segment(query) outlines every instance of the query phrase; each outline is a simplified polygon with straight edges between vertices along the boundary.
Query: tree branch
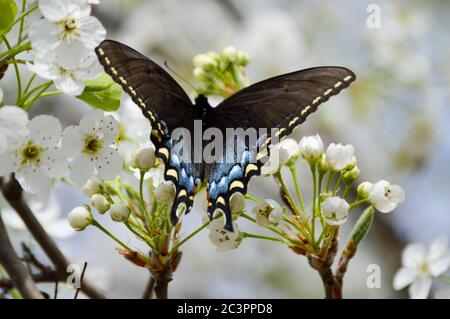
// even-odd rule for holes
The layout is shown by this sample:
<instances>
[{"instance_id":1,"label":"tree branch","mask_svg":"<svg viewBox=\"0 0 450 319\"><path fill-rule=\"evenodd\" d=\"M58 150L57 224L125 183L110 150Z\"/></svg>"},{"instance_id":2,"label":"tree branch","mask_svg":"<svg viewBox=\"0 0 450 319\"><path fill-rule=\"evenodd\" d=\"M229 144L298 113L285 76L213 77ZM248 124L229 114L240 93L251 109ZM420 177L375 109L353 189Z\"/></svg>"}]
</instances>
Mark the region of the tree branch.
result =
<instances>
[{"instance_id":1,"label":"tree branch","mask_svg":"<svg viewBox=\"0 0 450 319\"><path fill-rule=\"evenodd\" d=\"M25 299L43 299L44 297L36 286L32 278L28 272L25 266L15 252L7 234L6 228L0 214L0 263L9 275L11 281Z\"/></svg>"},{"instance_id":2,"label":"tree branch","mask_svg":"<svg viewBox=\"0 0 450 319\"><path fill-rule=\"evenodd\" d=\"M70 263L57 246L55 242L47 233L24 200L22 195L23 191L20 185L14 177L12 177L7 181L0 179L0 186L4 197L9 204L18 214L23 221L27 228L52 262L56 269L65 274L67 267ZM85 279L80 290L89 297L96 299L103 299L107 297L89 282Z\"/></svg>"}]
</instances>

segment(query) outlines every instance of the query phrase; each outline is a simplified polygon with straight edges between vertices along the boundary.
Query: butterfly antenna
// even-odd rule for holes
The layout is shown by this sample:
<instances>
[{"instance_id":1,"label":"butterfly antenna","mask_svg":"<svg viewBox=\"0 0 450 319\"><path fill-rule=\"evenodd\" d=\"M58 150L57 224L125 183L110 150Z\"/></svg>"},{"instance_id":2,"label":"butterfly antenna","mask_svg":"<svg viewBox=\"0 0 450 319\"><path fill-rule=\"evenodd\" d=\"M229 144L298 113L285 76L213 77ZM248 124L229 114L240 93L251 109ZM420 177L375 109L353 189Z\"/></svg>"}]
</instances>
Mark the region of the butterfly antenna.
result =
<instances>
[{"instance_id":1,"label":"butterfly antenna","mask_svg":"<svg viewBox=\"0 0 450 319\"><path fill-rule=\"evenodd\" d=\"M164 60L164 64L170 71L187 84L198 94L200 94L196 88L188 81L178 73L169 66L166 60Z\"/></svg>"}]
</instances>

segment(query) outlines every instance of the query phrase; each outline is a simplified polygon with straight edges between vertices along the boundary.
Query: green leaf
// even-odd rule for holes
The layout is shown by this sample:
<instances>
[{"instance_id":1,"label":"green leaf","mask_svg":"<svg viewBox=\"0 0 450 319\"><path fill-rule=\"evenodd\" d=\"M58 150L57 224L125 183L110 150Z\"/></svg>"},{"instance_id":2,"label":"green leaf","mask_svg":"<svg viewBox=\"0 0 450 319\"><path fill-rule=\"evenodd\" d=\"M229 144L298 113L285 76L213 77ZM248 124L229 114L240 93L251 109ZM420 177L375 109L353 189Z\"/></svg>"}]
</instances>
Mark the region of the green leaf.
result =
<instances>
[{"instance_id":1,"label":"green leaf","mask_svg":"<svg viewBox=\"0 0 450 319\"><path fill-rule=\"evenodd\" d=\"M92 80L85 80L85 89L81 95L77 96L77 98L85 102L91 106L96 109L100 109L107 112L114 111L118 109L120 105L120 99L122 91L121 87L113 81L111 77L105 73L102 73L96 78Z\"/></svg>"},{"instance_id":2,"label":"green leaf","mask_svg":"<svg viewBox=\"0 0 450 319\"><path fill-rule=\"evenodd\" d=\"M13 22L18 10L17 6L14 0L0 0L0 34L4 34L9 31L9 28Z\"/></svg>"}]
</instances>

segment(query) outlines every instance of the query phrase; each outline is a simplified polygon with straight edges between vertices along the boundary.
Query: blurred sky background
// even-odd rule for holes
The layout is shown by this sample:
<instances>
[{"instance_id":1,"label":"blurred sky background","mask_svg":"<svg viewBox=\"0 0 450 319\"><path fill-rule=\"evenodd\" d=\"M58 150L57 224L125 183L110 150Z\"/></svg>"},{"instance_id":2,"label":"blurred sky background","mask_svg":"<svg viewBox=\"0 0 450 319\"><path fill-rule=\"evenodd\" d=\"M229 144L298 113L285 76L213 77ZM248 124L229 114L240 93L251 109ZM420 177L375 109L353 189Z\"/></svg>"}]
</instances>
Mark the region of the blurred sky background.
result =
<instances>
[{"instance_id":1,"label":"blurred sky background","mask_svg":"<svg viewBox=\"0 0 450 319\"><path fill-rule=\"evenodd\" d=\"M230 44L250 54L251 62L247 70L253 82L278 74L319 65L340 65L352 69L358 78L350 88L320 107L292 136L298 140L304 135L319 133L326 143L337 142L354 144L362 175L360 181L386 179L405 188L407 201L391 214L378 213L370 233L351 262L344 283L344 296L363 298L397 298L405 295L392 289L392 277L400 265L401 250L408 241L428 243L440 234L450 235L450 135L449 120L450 42L448 38L450 1L312 1L265 1L261 0L231 1L174 0L156 1L105 0L93 10L108 31L107 37L126 43L161 63L166 59L172 68L194 83L192 75L192 56L211 50L220 51ZM246 240L237 250L218 254L204 231L183 248L183 261L170 285L169 296L184 298L323 298L323 289L319 275L308 267L306 259L275 243ZM73 207L85 203L86 198L67 186L60 184L50 206L41 211L46 224L68 255L81 264L86 260L89 264L87 276L100 281L109 296L127 298L140 297L148 279L147 271L130 264L115 252L113 243L93 228L74 234L69 231L64 217ZM66 125L77 123L89 106L67 96L42 99L32 112L54 114ZM270 197L279 199L272 179L257 177L250 184L250 192L262 198ZM198 227L202 219L198 211L207 206L204 196L196 196L195 210L184 221L185 232ZM371 263L381 265L382 285L380 289L366 288L367 268ZM381 10L381 28L368 28L366 24L369 4L377 4ZM32 240L10 213L9 224L16 243L22 240L33 245ZM9 72L1 84L6 93L14 88L13 72ZM126 240L133 240L120 225L111 222L109 226ZM343 242L358 212L345 225L340 235ZM242 221L239 228L250 230L252 226ZM307 169L303 165L300 170L306 177ZM308 185L301 184L308 194Z\"/></svg>"}]
</instances>

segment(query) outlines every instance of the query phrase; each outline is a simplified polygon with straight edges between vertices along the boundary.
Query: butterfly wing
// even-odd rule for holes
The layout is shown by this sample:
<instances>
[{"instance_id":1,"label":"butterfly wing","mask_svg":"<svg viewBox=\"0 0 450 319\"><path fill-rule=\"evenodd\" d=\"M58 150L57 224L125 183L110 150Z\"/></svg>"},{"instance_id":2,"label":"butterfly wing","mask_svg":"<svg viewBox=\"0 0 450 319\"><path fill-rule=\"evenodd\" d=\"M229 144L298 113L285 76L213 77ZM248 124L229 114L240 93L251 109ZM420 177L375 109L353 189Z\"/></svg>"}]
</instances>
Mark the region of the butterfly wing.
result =
<instances>
[{"instance_id":1,"label":"butterfly wing","mask_svg":"<svg viewBox=\"0 0 450 319\"><path fill-rule=\"evenodd\" d=\"M265 129L270 133L273 128L278 129L276 135L278 140L292 132L293 129L304 121L308 115L315 111L319 105L348 86L356 78L353 72L343 67L316 67L273 77L250 86L238 92L222 102L214 109L210 126L217 127L223 132L228 128L247 128ZM239 151L226 149L226 153L231 153L235 154L234 163L216 163L210 168L208 189L208 212L212 215L217 208L224 210L226 217L226 227L231 230L232 226L231 214L229 207L229 200L233 193L238 192L245 194L247 190L247 185L251 177L260 173L260 169L264 158L269 154L268 147L272 141L272 137L268 135L259 136L258 145L249 145L245 140L240 140L246 146Z\"/></svg>"},{"instance_id":2,"label":"butterfly wing","mask_svg":"<svg viewBox=\"0 0 450 319\"><path fill-rule=\"evenodd\" d=\"M156 148L156 155L165 162L165 179L173 182L176 187L176 196L172 209L172 222L177 222L176 210L181 202L187 205L188 212L192 206L193 194L196 180L202 176L202 169L201 164L190 164L186 161L181 161L176 155L172 156L172 150L177 142L171 139L171 133L177 128L181 127L193 130L194 121L202 116L196 112L190 99L176 81L163 69L157 64L133 49L116 41L104 40L96 49L99 60L108 74L130 95L133 100L141 109L144 116L150 120L152 126L152 130L150 138ZM186 143L181 140L177 143Z\"/></svg>"}]
</instances>

